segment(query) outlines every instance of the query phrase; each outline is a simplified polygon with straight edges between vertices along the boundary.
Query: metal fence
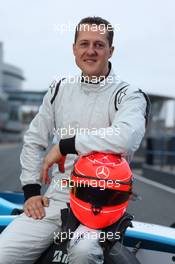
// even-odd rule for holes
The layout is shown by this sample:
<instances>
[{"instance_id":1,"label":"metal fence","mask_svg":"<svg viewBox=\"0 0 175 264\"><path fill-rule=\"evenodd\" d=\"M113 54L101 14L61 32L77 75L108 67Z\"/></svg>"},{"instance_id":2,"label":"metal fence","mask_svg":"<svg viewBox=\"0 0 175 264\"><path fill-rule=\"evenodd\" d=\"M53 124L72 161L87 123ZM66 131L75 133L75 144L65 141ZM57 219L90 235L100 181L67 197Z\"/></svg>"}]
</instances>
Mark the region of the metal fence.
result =
<instances>
[{"instance_id":1,"label":"metal fence","mask_svg":"<svg viewBox=\"0 0 175 264\"><path fill-rule=\"evenodd\" d=\"M166 167L170 169L170 170L174 170L175 168L175 137L173 136L171 137L158 137L160 138L151 137L147 138L146 143L146 147L145 151L146 157L146 164L151 165L160 166L161 168Z\"/></svg>"}]
</instances>

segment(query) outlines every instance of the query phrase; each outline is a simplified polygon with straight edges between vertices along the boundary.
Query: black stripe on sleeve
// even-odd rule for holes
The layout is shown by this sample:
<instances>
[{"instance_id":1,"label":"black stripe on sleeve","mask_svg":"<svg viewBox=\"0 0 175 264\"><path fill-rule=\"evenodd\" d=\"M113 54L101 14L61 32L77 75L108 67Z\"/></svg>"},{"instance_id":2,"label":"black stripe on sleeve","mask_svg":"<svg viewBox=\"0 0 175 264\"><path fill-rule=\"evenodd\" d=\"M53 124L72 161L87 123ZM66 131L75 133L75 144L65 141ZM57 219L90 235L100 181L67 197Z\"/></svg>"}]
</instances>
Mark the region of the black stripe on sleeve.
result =
<instances>
[{"instance_id":1,"label":"black stripe on sleeve","mask_svg":"<svg viewBox=\"0 0 175 264\"><path fill-rule=\"evenodd\" d=\"M61 82L66 78L64 78L60 80L57 84L55 88L55 91L53 96L51 100L51 103L52 105L58 93Z\"/></svg>"},{"instance_id":2,"label":"black stripe on sleeve","mask_svg":"<svg viewBox=\"0 0 175 264\"><path fill-rule=\"evenodd\" d=\"M78 154L75 148L75 135L74 137L65 139L61 139L59 145L61 154L63 155L72 154Z\"/></svg>"},{"instance_id":3,"label":"black stripe on sleeve","mask_svg":"<svg viewBox=\"0 0 175 264\"><path fill-rule=\"evenodd\" d=\"M40 195L40 191L41 187L39 184L28 184L24 186L23 187L25 201L31 197L34 196Z\"/></svg>"},{"instance_id":4,"label":"black stripe on sleeve","mask_svg":"<svg viewBox=\"0 0 175 264\"><path fill-rule=\"evenodd\" d=\"M145 93L140 89L139 88L139 92L142 93L145 99L147 104L145 113L146 127L147 127L150 117L151 111L151 102L147 94Z\"/></svg>"}]
</instances>

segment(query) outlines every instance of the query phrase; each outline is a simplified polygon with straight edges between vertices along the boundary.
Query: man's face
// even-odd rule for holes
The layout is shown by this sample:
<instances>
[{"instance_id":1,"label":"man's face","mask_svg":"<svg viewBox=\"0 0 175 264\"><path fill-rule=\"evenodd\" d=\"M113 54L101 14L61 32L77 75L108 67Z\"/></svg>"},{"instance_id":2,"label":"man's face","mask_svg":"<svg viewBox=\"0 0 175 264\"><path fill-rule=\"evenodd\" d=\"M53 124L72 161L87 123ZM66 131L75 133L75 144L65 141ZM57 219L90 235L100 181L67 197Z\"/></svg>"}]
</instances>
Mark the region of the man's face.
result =
<instances>
[{"instance_id":1,"label":"man's face","mask_svg":"<svg viewBox=\"0 0 175 264\"><path fill-rule=\"evenodd\" d=\"M83 24L78 34L78 36L76 42L73 46L73 51L75 58L76 63L78 67L82 70L84 76L88 76L90 80L93 76L99 77L102 76L106 76L108 72L108 60L112 55L114 47L109 47L109 43L107 37L107 32L103 30L103 32L97 24L95 29L93 25L87 24Z\"/></svg>"}]
</instances>

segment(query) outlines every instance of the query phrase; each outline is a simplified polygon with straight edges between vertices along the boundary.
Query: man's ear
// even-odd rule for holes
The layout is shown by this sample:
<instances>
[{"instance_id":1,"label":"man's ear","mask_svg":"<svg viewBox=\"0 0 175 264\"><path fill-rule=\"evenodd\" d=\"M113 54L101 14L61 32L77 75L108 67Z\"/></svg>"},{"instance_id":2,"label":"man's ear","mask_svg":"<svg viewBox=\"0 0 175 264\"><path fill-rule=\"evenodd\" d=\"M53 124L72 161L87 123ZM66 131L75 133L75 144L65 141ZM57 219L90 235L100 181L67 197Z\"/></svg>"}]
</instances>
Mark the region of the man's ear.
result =
<instances>
[{"instance_id":1,"label":"man's ear","mask_svg":"<svg viewBox=\"0 0 175 264\"><path fill-rule=\"evenodd\" d=\"M113 54L114 50L114 46L110 47L110 53L109 58L111 58Z\"/></svg>"},{"instance_id":2,"label":"man's ear","mask_svg":"<svg viewBox=\"0 0 175 264\"><path fill-rule=\"evenodd\" d=\"M73 53L75 57L76 55L76 50L75 43L74 42L72 47L73 49Z\"/></svg>"}]
</instances>

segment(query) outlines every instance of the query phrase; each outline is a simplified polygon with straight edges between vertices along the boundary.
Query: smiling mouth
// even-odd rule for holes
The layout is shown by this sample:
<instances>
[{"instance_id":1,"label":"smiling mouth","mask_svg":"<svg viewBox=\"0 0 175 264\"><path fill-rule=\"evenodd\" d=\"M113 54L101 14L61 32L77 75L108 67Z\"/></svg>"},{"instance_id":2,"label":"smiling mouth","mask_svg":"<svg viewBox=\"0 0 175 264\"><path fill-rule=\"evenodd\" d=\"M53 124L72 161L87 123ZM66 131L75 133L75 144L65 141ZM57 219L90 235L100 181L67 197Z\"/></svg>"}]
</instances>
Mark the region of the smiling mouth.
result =
<instances>
[{"instance_id":1,"label":"smiling mouth","mask_svg":"<svg viewBox=\"0 0 175 264\"><path fill-rule=\"evenodd\" d=\"M84 61L84 62L91 63L95 63L97 61L93 59L87 59L85 60Z\"/></svg>"}]
</instances>

